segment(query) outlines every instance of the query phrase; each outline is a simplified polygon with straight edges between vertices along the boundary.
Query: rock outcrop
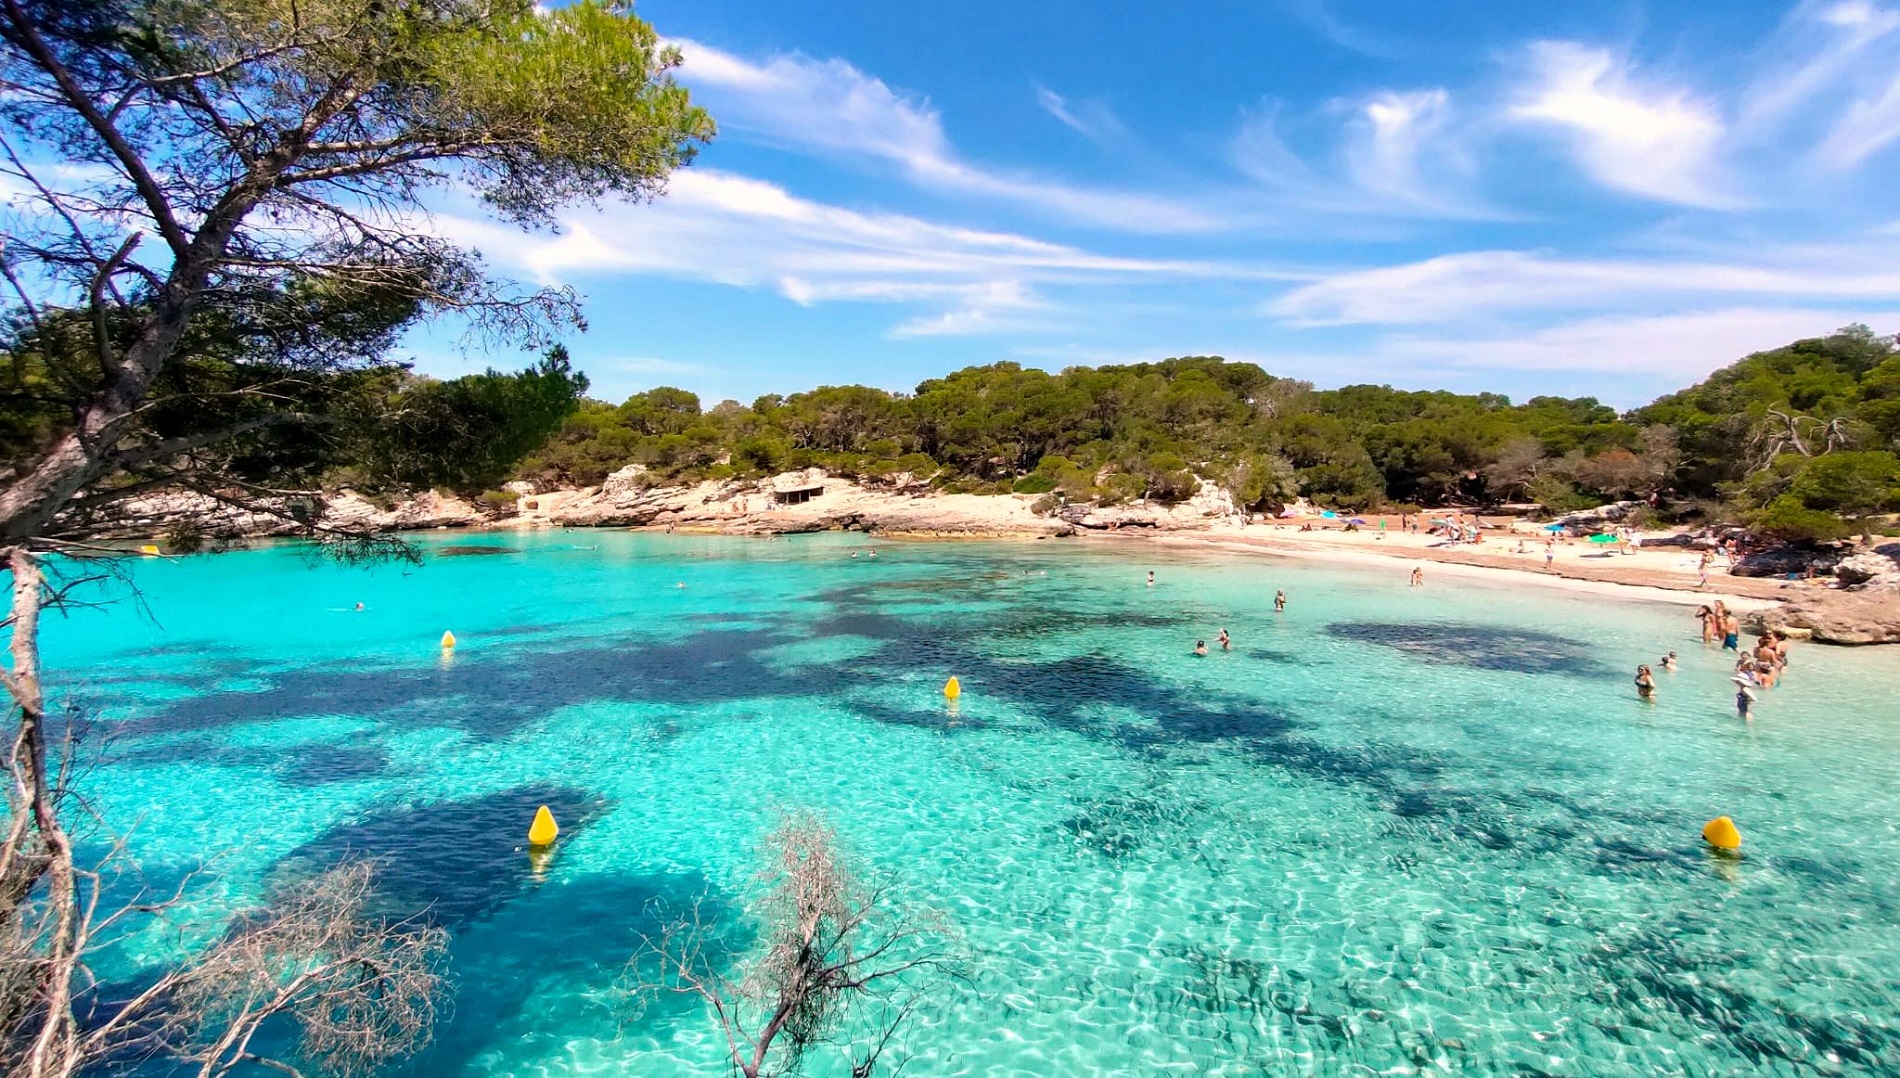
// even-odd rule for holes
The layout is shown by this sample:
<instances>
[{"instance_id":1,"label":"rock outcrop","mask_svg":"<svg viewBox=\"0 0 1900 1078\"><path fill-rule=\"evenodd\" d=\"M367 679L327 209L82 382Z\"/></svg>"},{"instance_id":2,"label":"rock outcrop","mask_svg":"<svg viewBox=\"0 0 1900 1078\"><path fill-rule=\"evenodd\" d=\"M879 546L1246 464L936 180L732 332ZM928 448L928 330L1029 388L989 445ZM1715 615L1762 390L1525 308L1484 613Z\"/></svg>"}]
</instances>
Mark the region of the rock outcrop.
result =
<instances>
[{"instance_id":1,"label":"rock outcrop","mask_svg":"<svg viewBox=\"0 0 1900 1078\"><path fill-rule=\"evenodd\" d=\"M1806 630L1816 642L1849 645L1900 644L1900 592L1882 589L1865 591L1825 590L1793 598L1781 606L1761 613L1752 619L1758 628Z\"/></svg>"},{"instance_id":2,"label":"rock outcrop","mask_svg":"<svg viewBox=\"0 0 1900 1078\"><path fill-rule=\"evenodd\" d=\"M1203 480L1195 494L1185 501L1171 505L1147 502L1104 507L1088 505L1065 506L1057 511L1057 516L1079 527L1097 530L1132 528L1151 528L1159 530L1204 530L1221 523L1230 523L1246 519L1245 515L1235 504L1227 490Z\"/></svg>"},{"instance_id":3,"label":"rock outcrop","mask_svg":"<svg viewBox=\"0 0 1900 1078\"><path fill-rule=\"evenodd\" d=\"M1884 544L1870 551L1842 559L1834 567L1834 575L1843 585L1880 590L1900 590L1900 543Z\"/></svg>"}]
</instances>

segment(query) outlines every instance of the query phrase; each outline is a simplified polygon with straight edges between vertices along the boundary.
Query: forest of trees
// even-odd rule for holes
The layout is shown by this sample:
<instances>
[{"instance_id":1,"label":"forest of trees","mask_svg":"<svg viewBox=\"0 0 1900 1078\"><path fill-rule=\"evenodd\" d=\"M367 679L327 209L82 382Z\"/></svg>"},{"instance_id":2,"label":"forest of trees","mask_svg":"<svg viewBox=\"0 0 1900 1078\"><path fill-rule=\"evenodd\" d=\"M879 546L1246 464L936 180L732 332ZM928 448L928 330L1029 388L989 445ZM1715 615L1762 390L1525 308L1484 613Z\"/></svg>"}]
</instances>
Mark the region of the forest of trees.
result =
<instances>
[{"instance_id":1,"label":"forest of trees","mask_svg":"<svg viewBox=\"0 0 1900 1078\"><path fill-rule=\"evenodd\" d=\"M617 406L589 399L519 471L519 477L540 483L590 485L629 463L643 464L651 484L765 475L811 465L877 482L905 476L953 491L1056 493L1070 501L1178 500L1192 495L1202 478L1223 485L1245 506L1267 510L1299 497L1341 508L1535 502L1554 512L1656 494L1660 511L1678 518L1744 519L1792 539L1845 535L1861 518L1895 507L1900 485L1900 344L1853 325L1836 334L1749 356L1693 387L1622 415L1592 398L1535 397L1518 405L1497 394L1472 395L1360 385L1327 390L1213 356L1047 373L1005 361L928 380L907 396L861 386L832 386L704 408L695 394L667 386L636 394Z\"/></svg>"}]
</instances>

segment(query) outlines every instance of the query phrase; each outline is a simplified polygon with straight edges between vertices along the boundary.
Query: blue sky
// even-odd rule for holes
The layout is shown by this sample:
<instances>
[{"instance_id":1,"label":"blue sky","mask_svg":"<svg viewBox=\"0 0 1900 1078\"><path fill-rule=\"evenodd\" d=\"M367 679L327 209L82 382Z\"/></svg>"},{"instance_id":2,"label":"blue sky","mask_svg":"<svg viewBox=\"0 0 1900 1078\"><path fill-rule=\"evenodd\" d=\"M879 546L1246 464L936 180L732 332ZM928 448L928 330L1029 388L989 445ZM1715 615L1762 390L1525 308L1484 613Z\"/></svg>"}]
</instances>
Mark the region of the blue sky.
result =
<instances>
[{"instance_id":1,"label":"blue sky","mask_svg":"<svg viewBox=\"0 0 1900 1078\"><path fill-rule=\"evenodd\" d=\"M519 234L444 208L443 227L479 247L501 273L579 288L593 328L568 344L605 400L672 383L713 401L855 381L900 391L959 366L1010 359L1045 368L1215 353L1328 386L1371 381L1407 387L1591 395L1625 407L1690 382L1743 354L1856 321L1900 331L1900 1L1842 0L1800 4L1446 3L1261 0L1170 5L1048 0L1037 2L766 4L703 0L649 0L637 10L686 53L680 77L720 122L720 136L656 203L575 210L557 235ZM416 341L422 368L446 375L509 358L454 355L435 336Z\"/></svg>"}]
</instances>

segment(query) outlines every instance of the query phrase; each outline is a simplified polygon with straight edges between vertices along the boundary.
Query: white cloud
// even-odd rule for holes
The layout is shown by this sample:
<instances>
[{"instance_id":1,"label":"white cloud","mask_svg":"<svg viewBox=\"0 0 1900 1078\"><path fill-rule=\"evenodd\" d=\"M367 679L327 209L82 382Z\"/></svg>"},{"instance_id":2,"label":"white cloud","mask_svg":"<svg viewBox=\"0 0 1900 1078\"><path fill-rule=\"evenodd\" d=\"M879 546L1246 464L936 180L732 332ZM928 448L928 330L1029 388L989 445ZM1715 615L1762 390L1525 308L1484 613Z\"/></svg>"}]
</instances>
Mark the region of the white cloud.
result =
<instances>
[{"instance_id":1,"label":"white cloud","mask_svg":"<svg viewBox=\"0 0 1900 1078\"><path fill-rule=\"evenodd\" d=\"M1815 150L1822 162L1841 169L1853 168L1900 138L1900 74L1896 74L1879 95L1855 101Z\"/></svg>"},{"instance_id":2,"label":"white cloud","mask_svg":"<svg viewBox=\"0 0 1900 1078\"><path fill-rule=\"evenodd\" d=\"M1456 189L1470 169L1459 140L1449 92L1441 88L1407 93L1388 92L1377 95L1356 108L1356 135L1346 154L1352 177L1360 189L1399 205L1442 216L1489 216L1493 214Z\"/></svg>"},{"instance_id":3,"label":"white cloud","mask_svg":"<svg viewBox=\"0 0 1900 1078\"><path fill-rule=\"evenodd\" d=\"M1771 46L1780 55L1755 74L1742 98L1737 127L1745 138L1765 146L1805 141L1816 129L1825 129L1813 146L1813 159L1832 170L1849 171L1900 138L1900 81L1891 58L1900 38L1900 9L1863 0L1811 1L1797 6L1778 30Z\"/></svg>"},{"instance_id":4,"label":"white cloud","mask_svg":"<svg viewBox=\"0 0 1900 1078\"><path fill-rule=\"evenodd\" d=\"M444 215L435 226L457 241L479 248L490 259L553 284L601 274L649 274L775 291L796 303L859 302L934 306L938 311L900 326L905 334L994 331L1008 324L999 315L1049 307L1044 288L1210 277L1288 278L1284 272L1199 262L1116 257L1009 233L960 228L895 214L872 214L798 198L775 184L715 170L693 168L674 175L665 198L643 205L616 204L564 216L559 235L525 234L468 216ZM960 317L928 327L946 308Z\"/></svg>"},{"instance_id":5,"label":"white cloud","mask_svg":"<svg viewBox=\"0 0 1900 1078\"><path fill-rule=\"evenodd\" d=\"M1900 270L1877 249L1843 248L1759 253L1750 261L1738 255L1722 261L1564 259L1520 251L1482 251L1447 255L1407 264L1337 274L1293 289L1265 304L1265 313L1301 325L1414 324L1452 321L1495 314L1599 308L1611 304L1635 307L1662 298L1705 300L1722 296L1804 297L1842 301L1900 296Z\"/></svg>"},{"instance_id":6,"label":"white cloud","mask_svg":"<svg viewBox=\"0 0 1900 1078\"><path fill-rule=\"evenodd\" d=\"M1038 86L1036 90L1038 104L1055 119L1093 141L1104 144L1125 140L1127 132L1119 119L1104 101L1071 101L1047 87Z\"/></svg>"},{"instance_id":7,"label":"white cloud","mask_svg":"<svg viewBox=\"0 0 1900 1078\"><path fill-rule=\"evenodd\" d=\"M1881 309L1823 309L1792 307L1731 307L1699 309L1648 317L1602 317L1579 320L1507 335L1390 338L1379 350L1384 356L1444 368L1596 372L1636 375L1676 388L1749 354L1802 338L1821 336L1854 321L1900 326L1900 304Z\"/></svg>"},{"instance_id":8,"label":"white cloud","mask_svg":"<svg viewBox=\"0 0 1900 1078\"><path fill-rule=\"evenodd\" d=\"M1900 30L1900 13L1859 0L1845 2L1801 5L1787 19L1774 44L1785 59L1768 64L1745 91L1739 125L1761 132L1771 131L1796 116L1798 110L1829 91L1856 82L1863 71L1886 72L1879 56L1869 56L1876 46Z\"/></svg>"},{"instance_id":9,"label":"white cloud","mask_svg":"<svg viewBox=\"0 0 1900 1078\"><path fill-rule=\"evenodd\" d=\"M869 158L896 165L910 181L931 188L1015 202L1082 222L1135 232L1207 232L1227 225L1225 218L1186 201L1141 193L1082 187L1040 177L1012 175L980 168L961 160L944 133L938 113L924 100L907 97L841 59L820 60L796 54L778 55L758 64L699 42L676 40L685 57L680 76L724 124L788 149L854 160Z\"/></svg>"},{"instance_id":10,"label":"white cloud","mask_svg":"<svg viewBox=\"0 0 1900 1078\"><path fill-rule=\"evenodd\" d=\"M1704 208L1735 209L1744 203L1725 189L1716 165L1726 125L1715 107L1683 90L1640 85L1630 67L1606 51L1568 42L1539 42L1529 49L1532 79L1508 114L1516 120L1555 127L1564 132L1579 163L1600 184L1652 199Z\"/></svg>"}]
</instances>

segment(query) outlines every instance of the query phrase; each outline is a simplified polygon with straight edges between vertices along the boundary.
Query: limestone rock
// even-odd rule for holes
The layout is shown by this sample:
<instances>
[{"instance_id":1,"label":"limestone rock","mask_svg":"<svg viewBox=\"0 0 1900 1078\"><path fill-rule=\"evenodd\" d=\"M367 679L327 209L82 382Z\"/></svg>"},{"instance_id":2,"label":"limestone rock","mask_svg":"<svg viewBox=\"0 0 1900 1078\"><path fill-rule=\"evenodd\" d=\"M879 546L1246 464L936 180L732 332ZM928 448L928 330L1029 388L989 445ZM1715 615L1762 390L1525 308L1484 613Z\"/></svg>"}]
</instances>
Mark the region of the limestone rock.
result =
<instances>
[{"instance_id":1,"label":"limestone rock","mask_svg":"<svg viewBox=\"0 0 1900 1078\"><path fill-rule=\"evenodd\" d=\"M1816 642L1855 645L1900 643L1900 592L1884 590L1821 590L1792 599L1780 607L1764 612L1754 620L1759 626L1772 629L1808 630Z\"/></svg>"},{"instance_id":2,"label":"limestone rock","mask_svg":"<svg viewBox=\"0 0 1900 1078\"><path fill-rule=\"evenodd\" d=\"M1834 568L1836 578L1847 586L1891 589L1900 588L1900 544L1887 544L1871 551L1844 558Z\"/></svg>"},{"instance_id":3,"label":"limestone rock","mask_svg":"<svg viewBox=\"0 0 1900 1078\"><path fill-rule=\"evenodd\" d=\"M1621 501L1566 514L1556 518L1554 523L1575 527L1585 527L1599 525L1608 522L1621 522L1633 511L1645 504L1638 501Z\"/></svg>"}]
</instances>

